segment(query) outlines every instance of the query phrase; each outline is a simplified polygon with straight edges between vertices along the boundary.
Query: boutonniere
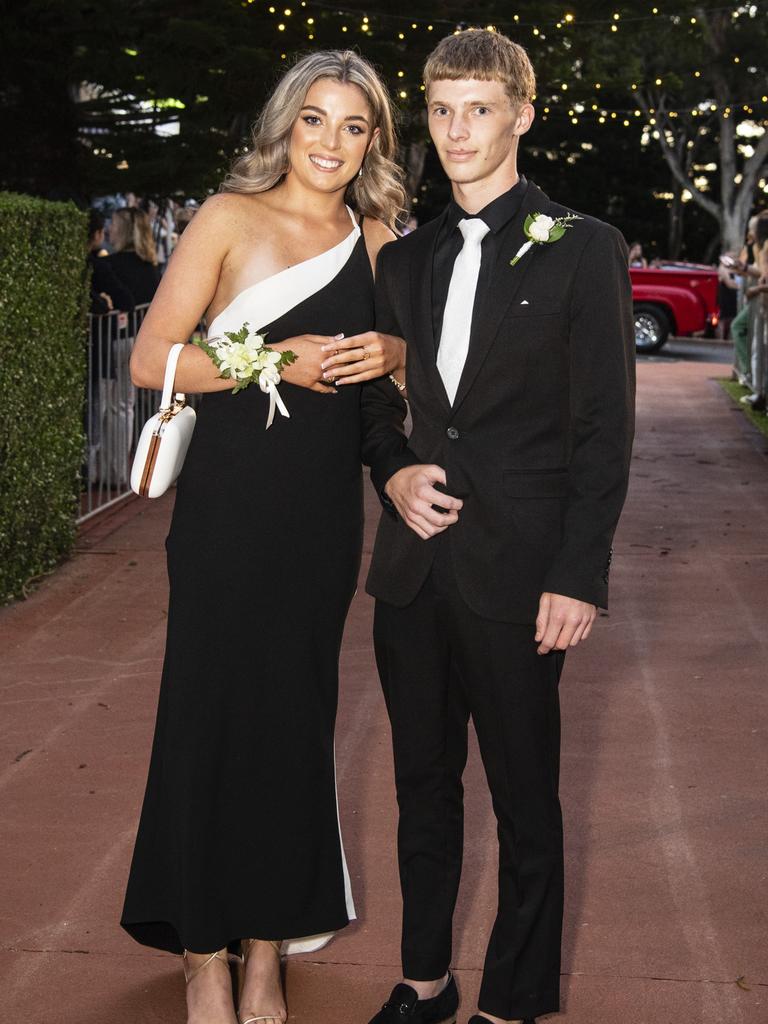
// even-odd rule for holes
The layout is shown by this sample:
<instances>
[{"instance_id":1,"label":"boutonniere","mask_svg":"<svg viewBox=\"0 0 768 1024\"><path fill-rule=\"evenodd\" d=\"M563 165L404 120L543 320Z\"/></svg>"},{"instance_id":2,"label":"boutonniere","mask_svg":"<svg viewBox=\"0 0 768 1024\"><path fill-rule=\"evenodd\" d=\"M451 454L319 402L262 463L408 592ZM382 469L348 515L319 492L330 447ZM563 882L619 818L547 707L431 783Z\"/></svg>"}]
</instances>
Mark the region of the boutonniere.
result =
<instances>
[{"instance_id":1,"label":"boutonniere","mask_svg":"<svg viewBox=\"0 0 768 1024\"><path fill-rule=\"evenodd\" d=\"M572 222L583 218L575 214L569 214L562 217L555 218L539 213L528 214L524 224L524 233L528 239L521 247L510 262L511 267L516 264L534 244L552 243L560 239L568 228L573 227Z\"/></svg>"}]
</instances>

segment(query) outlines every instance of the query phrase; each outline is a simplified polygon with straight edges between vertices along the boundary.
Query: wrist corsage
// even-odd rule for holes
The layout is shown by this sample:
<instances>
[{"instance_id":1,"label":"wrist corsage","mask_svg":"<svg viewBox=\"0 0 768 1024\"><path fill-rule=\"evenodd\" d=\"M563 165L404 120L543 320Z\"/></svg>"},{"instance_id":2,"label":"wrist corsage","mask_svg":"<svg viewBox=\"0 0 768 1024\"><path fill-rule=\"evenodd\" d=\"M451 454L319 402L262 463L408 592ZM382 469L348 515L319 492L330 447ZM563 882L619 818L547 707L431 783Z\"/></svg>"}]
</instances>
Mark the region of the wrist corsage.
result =
<instances>
[{"instance_id":1,"label":"wrist corsage","mask_svg":"<svg viewBox=\"0 0 768 1024\"><path fill-rule=\"evenodd\" d=\"M277 385L281 382L281 370L296 361L298 356L290 350L279 352L265 345L265 335L251 331L247 322L236 332L224 332L223 336L211 338L196 338L193 343L202 349L220 371L219 378L236 381L231 394L236 394L253 383L258 383L262 392L269 395L270 401L266 429L272 425L276 408L285 417L291 417L279 393Z\"/></svg>"}]
</instances>

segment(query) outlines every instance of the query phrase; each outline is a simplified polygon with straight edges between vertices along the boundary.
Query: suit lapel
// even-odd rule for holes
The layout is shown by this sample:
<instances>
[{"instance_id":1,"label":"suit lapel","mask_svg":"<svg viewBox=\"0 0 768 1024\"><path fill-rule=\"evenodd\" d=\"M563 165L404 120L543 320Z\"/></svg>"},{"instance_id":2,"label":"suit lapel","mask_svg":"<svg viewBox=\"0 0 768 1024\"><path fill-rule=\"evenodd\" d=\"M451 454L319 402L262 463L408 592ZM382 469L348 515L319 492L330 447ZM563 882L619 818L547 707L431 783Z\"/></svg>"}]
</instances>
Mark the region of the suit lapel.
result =
<instances>
[{"instance_id":1,"label":"suit lapel","mask_svg":"<svg viewBox=\"0 0 768 1024\"><path fill-rule=\"evenodd\" d=\"M437 369L435 356L436 346L434 335L432 313L433 277L433 265L436 242L447 215L447 206L442 215L420 229L414 241L418 238L421 244L413 247L409 269L409 278L411 305L414 330L413 343L424 370L424 374L441 405L450 410L450 404L440 375Z\"/></svg>"},{"instance_id":2,"label":"suit lapel","mask_svg":"<svg viewBox=\"0 0 768 1024\"><path fill-rule=\"evenodd\" d=\"M539 246L534 244L514 268L510 266L510 261L527 240L523 228L525 220L530 212L545 213L550 205L550 199L534 183L529 181L521 207L516 216L506 228L500 241L499 252L488 287L483 308L478 311L472 327L470 346L453 406L453 412L457 410L469 391L493 344L504 317L514 301L525 278L534 264Z\"/></svg>"}]
</instances>

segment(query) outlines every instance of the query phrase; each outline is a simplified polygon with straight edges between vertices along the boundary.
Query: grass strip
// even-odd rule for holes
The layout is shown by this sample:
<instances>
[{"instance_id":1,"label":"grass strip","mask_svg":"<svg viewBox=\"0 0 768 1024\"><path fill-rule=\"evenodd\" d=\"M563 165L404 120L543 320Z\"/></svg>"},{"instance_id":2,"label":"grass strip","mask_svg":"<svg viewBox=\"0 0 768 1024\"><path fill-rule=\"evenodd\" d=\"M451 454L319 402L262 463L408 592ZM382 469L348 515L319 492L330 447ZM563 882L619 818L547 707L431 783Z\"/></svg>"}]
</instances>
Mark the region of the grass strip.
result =
<instances>
[{"instance_id":1,"label":"grass strip","mask_svg":"<svg viewBox=\"0 0 768 1024\"><path fill-rule=\"evenodd\" d=\"M754 411L751 407L740 402L741 397L752 393L750 388L746 387L735 381L726 378L722 378L717 381L729 396L738 406L750 422L768 439L768 416L763 412Z\"/></svg>"}]
</instances>

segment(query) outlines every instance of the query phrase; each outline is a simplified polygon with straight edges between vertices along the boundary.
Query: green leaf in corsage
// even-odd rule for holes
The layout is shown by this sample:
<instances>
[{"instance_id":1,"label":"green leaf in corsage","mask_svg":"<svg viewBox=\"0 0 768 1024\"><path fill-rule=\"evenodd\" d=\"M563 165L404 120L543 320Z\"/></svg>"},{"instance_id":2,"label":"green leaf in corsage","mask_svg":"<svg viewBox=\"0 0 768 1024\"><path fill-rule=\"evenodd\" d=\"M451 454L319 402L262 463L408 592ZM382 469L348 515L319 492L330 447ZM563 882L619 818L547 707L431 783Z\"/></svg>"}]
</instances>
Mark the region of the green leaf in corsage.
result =
<instances>
[{"instance_id":1,"label":"green leaf in corsage","mask_svg":"<svg viewBox=\"0 0 768 1024\"><path fill-rule=\"evenodd\" d=\"M206 353L220 371L219 378L236 381L231 394L236 394L256 382L262 391L271 397L267 423L267 430L272 424L276 408L285 418L290 416L278 392L277 386L281 380L281 370L295 362L298 356L290 350L279 352L265 345L265 335L250 330L247 322L237 331L225 331L223 337L215 337L206 339L196 338L193 343Z\"/></svg>"}]
</instances>

